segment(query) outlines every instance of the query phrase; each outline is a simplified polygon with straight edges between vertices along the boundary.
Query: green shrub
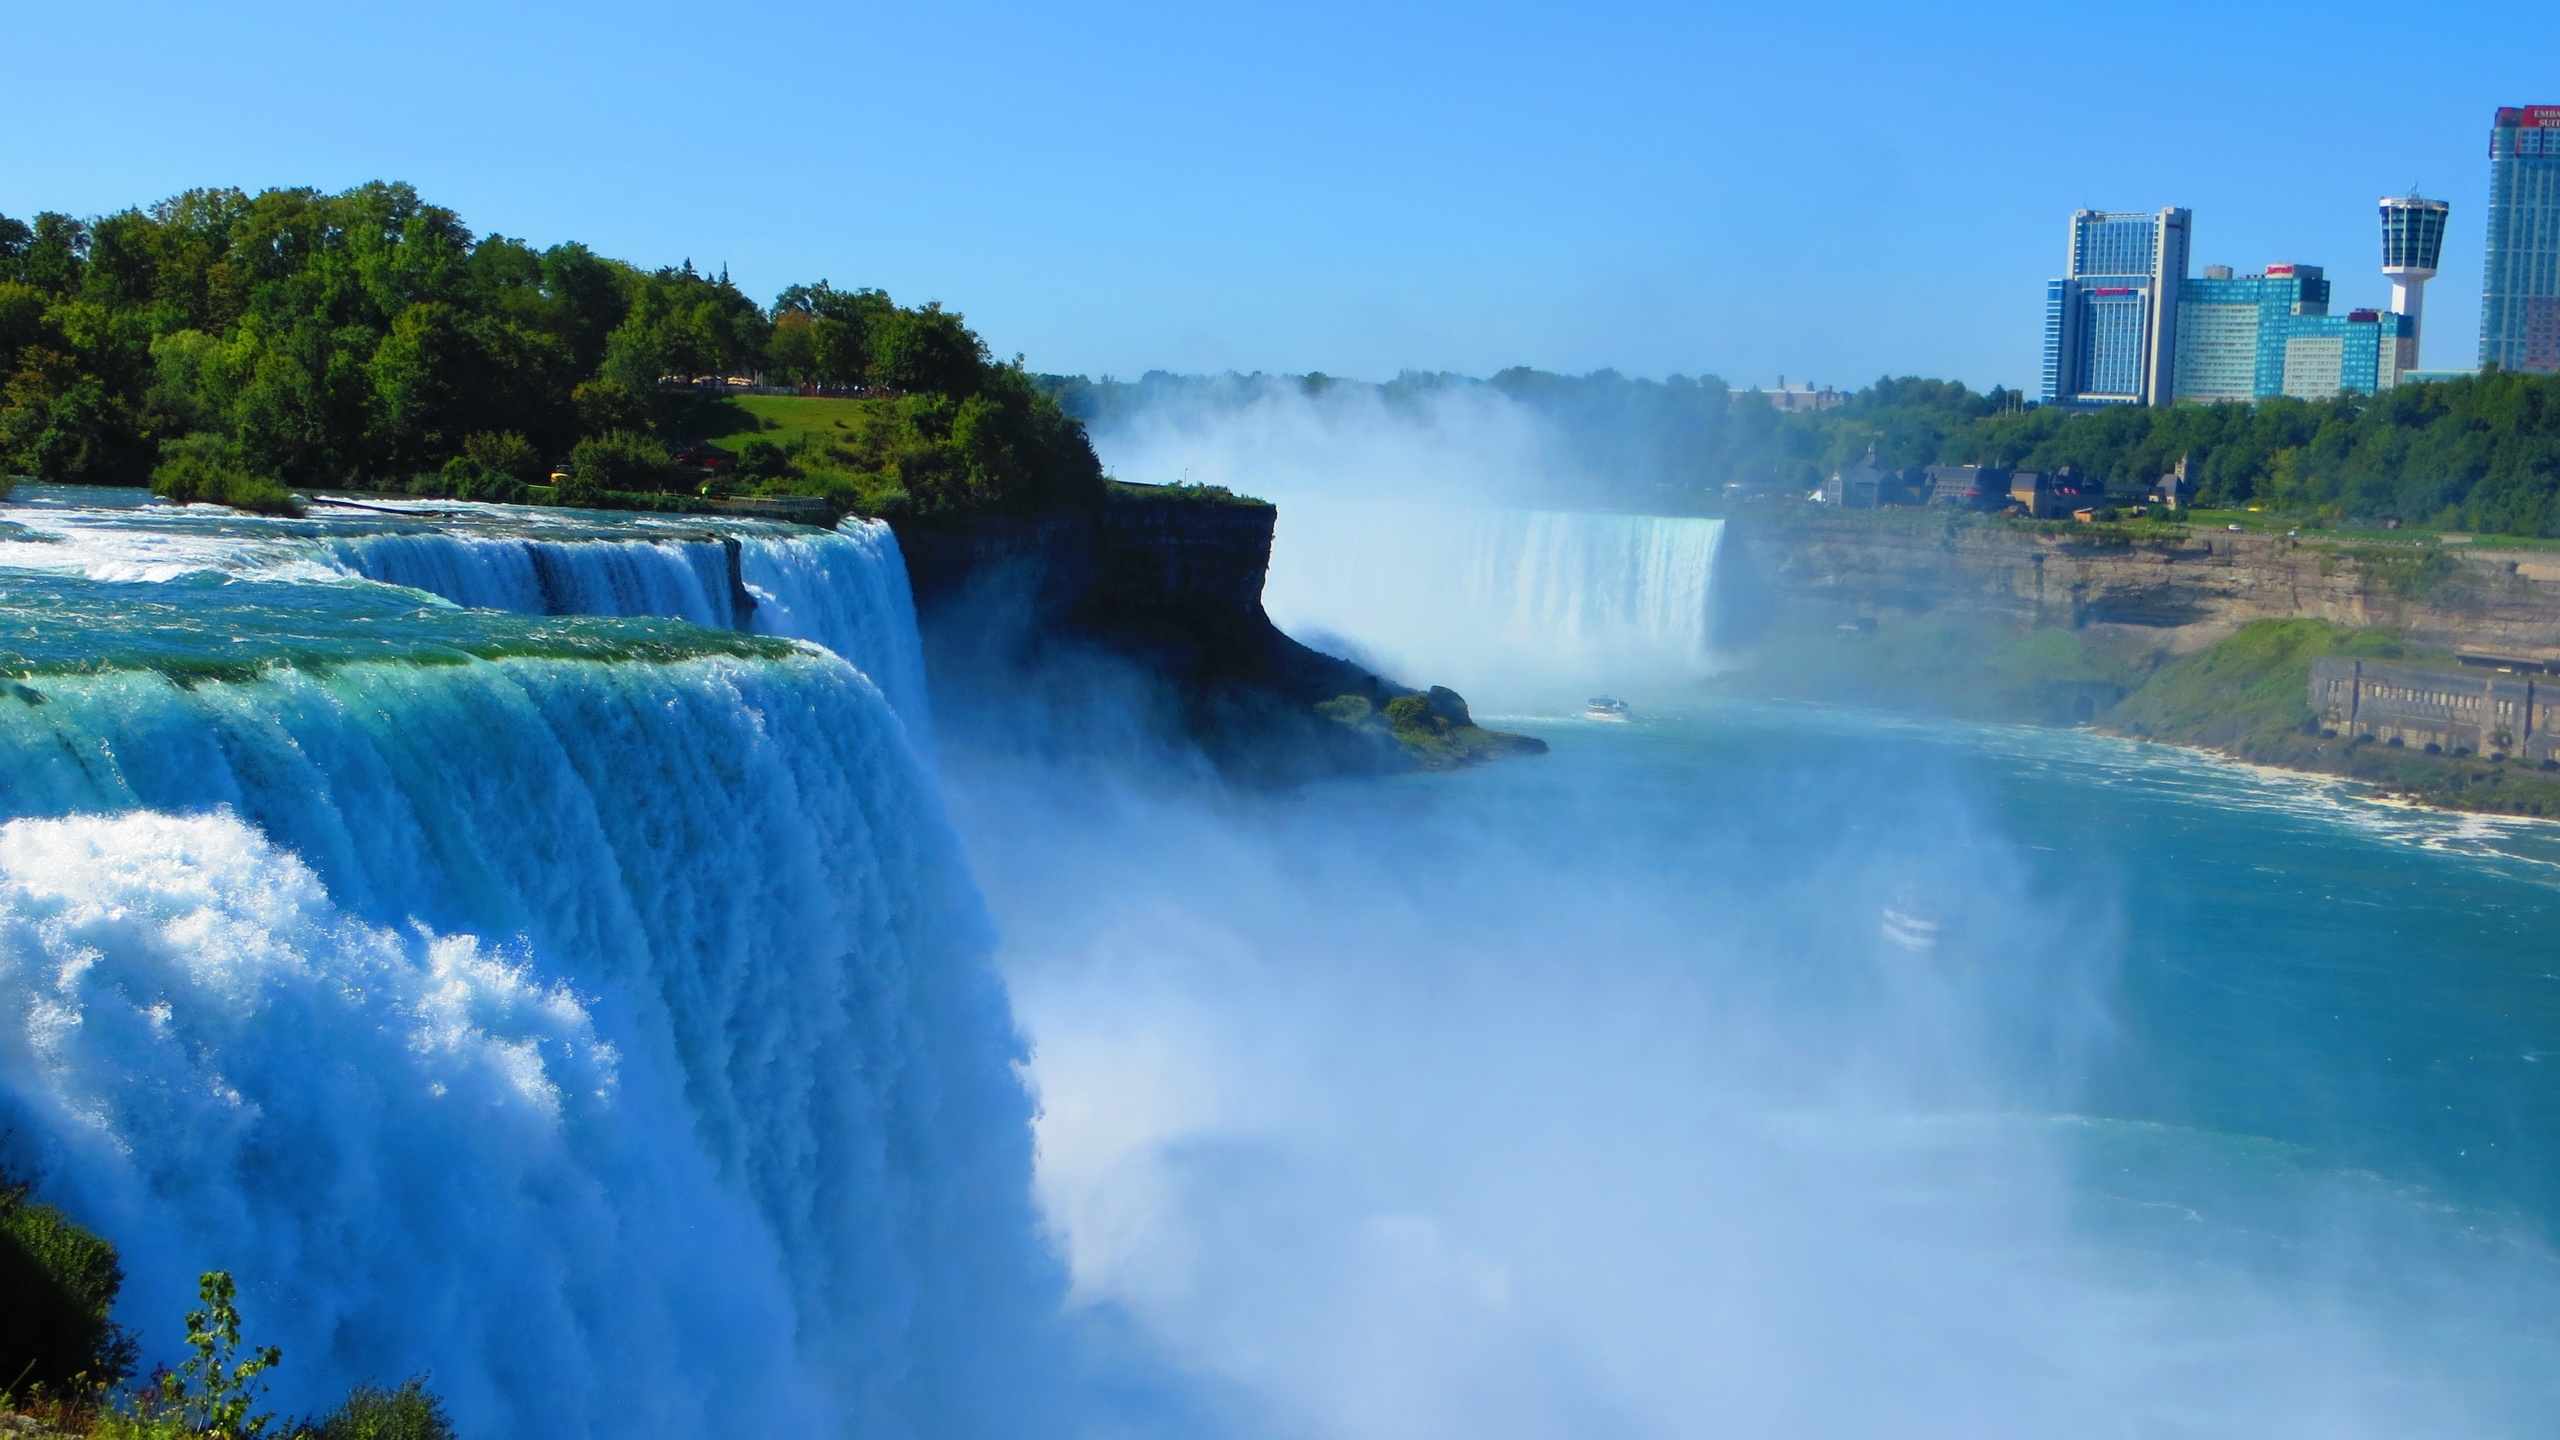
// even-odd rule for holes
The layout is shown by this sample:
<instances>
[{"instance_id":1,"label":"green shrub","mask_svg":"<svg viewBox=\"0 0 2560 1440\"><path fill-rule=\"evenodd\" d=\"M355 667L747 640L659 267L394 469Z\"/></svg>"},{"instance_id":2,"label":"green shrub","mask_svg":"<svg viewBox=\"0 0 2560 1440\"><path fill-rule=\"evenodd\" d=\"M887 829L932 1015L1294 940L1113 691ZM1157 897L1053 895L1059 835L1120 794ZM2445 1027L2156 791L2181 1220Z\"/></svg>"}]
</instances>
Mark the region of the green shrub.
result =
<instances>
[{"instance_id":1,"label":"green shrub","mask_svg":"<svg viewBox=\"0 0 2560 1440\"><path fill-rule=\"evenodd\" d=\"M302 515L302 505L285 487L273 480L250 473L237 444L207 431L164 443L161 461L151 474L151 491L174 504L211 503L267 514Z\"/></svg>"},{"instance_id":2,"label":"green shrub","mask_svg":"<svg viewBox=\"0 0 2560 1440\"><path fill-rule=\"evenodd\" d=\"M1344 694L1331 700L1318 703L1314 708L1319 715L1338 724L1358 726L1372 718L1375 708L1369 698L1356 694Z\"/></svg>"},{"instance_id":3,"label":"green shrub","mask_svg":"<svg viewBox=\"0 0 2560 1440\"><path fill-rule=\"evenodd\" d=\"M663 445L645 435L630 431L617 431L580 441L571 453L570 479L559 488L584 498L563 503L594 503L607 493L618 491L652 491L670 488L676 479L672 458Z\"/></svg>"},{"instance_id":4,"label":"green shrub","mask_svg":"<svg viewBox=\"0 0 2560 1440\"><path fill-rule=\"evenodd\" d=\"M0 1186L0 1393L23 1395L35 1387L58 1396L119 1383L131 1373L136 1354L133 1339L109 1318L123 1276L114 1250L106 1241L80 1228L54 1207L28 1201L24 1186Z\"/></svg>"},{"instance_id":5,"label":"green shrub","mask_svg":"<svg viewBox=\"0 0 2560 1440\"><path fill-rule=\"evenodd\" d=\"M230 1440L250 1440L262 1433L272 1417L251 1412L257 1396L266 1387L262 1376L281 1362L281 1351L272 1346L241 1350L241 1318L236 1306L236 1286L228 1271L211 1271L200 1276L199 1293L204 1308L186 1315L187 1342L193 1353L174 1376L162 1376L161 1395L176 1402L182 1419L198 1432Z\"/></svg>"},{"instance_id":6,"label":"green shrub","mask_svg":"<svg viewBox=\"0 0 2560 1440\"><path fill-rule=\"evenodd\" d=\"M301 1433L305 1440L453 1440L454 1430L439 1400L425 1388L423 1378L413 1377L392 1391L369 1385L358 1385L338 1409Z\"/></svg>"},{"instance_id":7,"label":"green shrub","mask_svg":"<svg viewBox=\"0 0 2560 1440\"><path fill-rule=\"evenodd\" d=\"M1404 694L1390 699L1384 707L1384 714L1390 726L1398 730L1433 728L1436 718L1427 697L1417 694Z\"/></svg>"},{"instance_id":8,"label":"green shrub","mask_svg":"<svg viewBox=\"0 0 2560 1440\"><path fill-rule=\"evenodd\" d=\"M744 478L762 480L794 478L799 472L784 449L772 441L759 437L746 440L739 448L738 474Z\"/></svg>"},{"instance_id":9,"label":"green shrub","mask_svg":"<svg viewBox=\"0 0 2560 1440\"><path fill-rule=\"evenodd\" d=\"M529 499L529 487L518 478L466 455L454 457L432 475L420 477L409 486L410 493L501 503L523 503Z\"/></svg>"},{"instance_id":10,"label":"green shrub","mask_svg":"<svg viewBox=\"0 0 2560 1440\"><path fill-rule=\"evenodd\" d=\"M522 434L510 431L499 433L483 432L470 435L464 440L463 455L487 472L509 478L521 485L539 484L548 478L549 468L539 450Z\"/></svg>"}]
</instances>

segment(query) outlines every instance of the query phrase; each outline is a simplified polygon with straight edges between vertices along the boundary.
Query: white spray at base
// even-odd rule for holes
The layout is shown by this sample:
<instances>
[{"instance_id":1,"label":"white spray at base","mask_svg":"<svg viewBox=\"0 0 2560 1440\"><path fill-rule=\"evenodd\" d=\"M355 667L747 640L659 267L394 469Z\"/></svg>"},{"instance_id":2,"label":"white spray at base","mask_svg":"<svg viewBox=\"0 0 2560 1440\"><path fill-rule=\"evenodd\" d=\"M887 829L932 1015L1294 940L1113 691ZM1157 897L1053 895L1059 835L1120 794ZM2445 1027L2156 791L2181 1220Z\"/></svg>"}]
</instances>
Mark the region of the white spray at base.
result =
<instances>
[{"instance_id":1,"label":"white spray at base","mask_svg":"<svg viewBox=\"0 0 2560 1440\"><path fill-rule=\"evenodd\" d=\"M171 1361L197 1272L235 1272L256 1339L285 1348L276 1398L286 1410L323 1408L352 1381L428 1373L469 1435L668 1436L739 1433L962 1436L1020 1432L1047 1409L1038 1329L1057 1309L1053 1265L1034 1221L1020 1056L984 919L936 793L875 687L837 658L808 651L780 661L368 663L182 687L149 672L34 679L0 706L0 1036L0 1111L14 1166L119 1245L128 1282L119 1317L142 1328L147 1358Z\"/></svg>"},{"instance_id":2,"label":"white spray at base","mask_svg":"<svg viewBox=\"0 0 2560 1440\"><path fill-rule=\"evenodd\" d=\"M1548 704L1602 690L1622 694L1676 687L1709 673L1714 570L1721 520L1552 509L1560 499L1624 490L1623 477L1597 472L1546 416L1492 387L1313 386L1259 376L1167 396L1096 428L1095 445L1117 475L1150 483L1185 478L1274 501L1279 515L1264 604L1277 625L1302 642L1370 665L1407 684L1450 684L1479 703Z\"/></svg>"},{"instance_id":3,"label":"white spray at base","mask_svg":"<svg viewBox=\"0 0 2560 1440\"><path fill-rule=\"evenodd\" d=\"M1348 649L1410 684L1445 681L1479 700L1533 696L1556 685L1634 690L1702 677L1711 665L1713 572L1722 520L1413 505L1307 497L1282 502L1264 603L1277 625L1319 648Z\"/></svg>"}]
</instances>

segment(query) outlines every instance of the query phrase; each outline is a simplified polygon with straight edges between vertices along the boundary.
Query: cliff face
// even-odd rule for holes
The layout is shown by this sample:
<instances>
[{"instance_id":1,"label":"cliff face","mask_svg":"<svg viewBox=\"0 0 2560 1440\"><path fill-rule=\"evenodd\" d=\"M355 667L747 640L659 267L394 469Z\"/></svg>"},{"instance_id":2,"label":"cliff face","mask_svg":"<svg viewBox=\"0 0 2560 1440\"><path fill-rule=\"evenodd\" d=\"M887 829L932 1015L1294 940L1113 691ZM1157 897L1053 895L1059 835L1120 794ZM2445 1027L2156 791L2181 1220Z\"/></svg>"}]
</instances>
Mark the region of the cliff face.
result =
<instances>
[{"instance_id":1,"label":"cliff face","mask_svg":"<svg viewBox=\"0 0 2560 1440\"><path fill-rule=\"evenodd\" d=\"M1914 515L1798 514L1729 522L1721 586L1730 644L1747 643L1754 629L1782 609L1815 607L1846 620L1888 612L1955 611L2047 627L2128 626L2158 630L2174 650L2195 649L2254 619L2310 617L2345 625L2396 627L2420 645L2560 660L2560 553L2470 547L2358 544L2311 533L2298 537L2199 530L2180 536L2108 532L2048 532Z\"/></svg>"},{"instance_id":2,"label":"cliff face","mask_svg":"<svg viewBox=\"0 0 2560 1440\"><path fill-rule=\"evenodd\" d=\"M1260 605L1277 511L1268 504L1121 494L1101 508L991 515L951 524L900 523L938 713L1014 732L1104 731L1193 744L1229 775L1259 782L1283 782L1311 774L1396 768L1403 761L1396 746L1318 715L1315 705L1353 694L1381 709L1402 691L1355 665L1308 649L1278 631Z\"/></svg>"}]
</instances>

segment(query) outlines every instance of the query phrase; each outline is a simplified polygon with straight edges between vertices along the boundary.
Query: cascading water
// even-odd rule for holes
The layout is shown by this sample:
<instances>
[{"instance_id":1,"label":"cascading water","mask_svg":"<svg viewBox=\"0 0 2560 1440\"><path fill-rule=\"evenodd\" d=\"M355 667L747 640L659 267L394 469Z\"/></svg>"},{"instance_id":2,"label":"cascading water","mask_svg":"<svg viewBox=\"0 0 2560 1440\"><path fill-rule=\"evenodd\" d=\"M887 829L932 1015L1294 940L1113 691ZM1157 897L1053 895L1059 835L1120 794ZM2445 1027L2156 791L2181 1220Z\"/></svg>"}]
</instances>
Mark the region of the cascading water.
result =
<instances>
[{"instance_id":1,"label":"cascading water","mask_svg":"<svg viewBox=\"0 0 2560 1440\"><path fill-rule=\"evenodd\" d=\"M912 601L895 535L885 522L855 519L830 532L758 527L708 539L595 539L556 541L432 532L371 535L336 543L336 554L349 570L366 578L428 591L463 605L528 613L672 617L707 625L809 640L848 658L869 675L913 726L925 724L925 687Z\"/></svg>"},{"instance_id":2,"label":"cascading water","mask_svg":"<svg viewBox=\"0 0 2560 1440\"><path fill-rule=\"evenodd\" d=\"M1543 685L1627 686L1701 676L1709 666L1712 587L1721 520L1426 506L1302 498L1282 502L1265 600L1276 624L1319 647L1342 642L1402 678L1446 678L1471 695L1527 695Z\"/></svg>"},{"instance_id":3,"label":"cascading water","mask_svg":"<svg viewBox=\"0 0 2560 1440\"><path fill-rule=\"evenodd\" d=\"M689 541L547 541L516 537L413 532L369 535L336 542L335 550L350 571L366 578L427 591L464 606L541 614L659 615L722 628L745 629L753 609L733 587L727 548L716 539Z\"/></svg>"},{"instance_id":4,"label":"cascading water","mask_svg":"<svg viewBox=\"0 0 2560 1440\"><path fill-rule=\"evenodd\" d=\"M930 748L929 710L914 611L895 534L884 522L851 518L831 532L766 522L595 515L564 521L562 512L446 502L431 517L390 510L327 513L302 522L252 520L210 507L96 507L78 493L26 486L17 498L48 502L17 511L0 564L68 571L103 580L165 580L200 572L291 579L362 578L424 591L462 606L540 615L655 616L810 641L845 657L877 683L923 748Z\"/></svg>"},{"instance_id":5,"label":"cascading water","mask_svg":"<svg viewBox=\"0 0 2560 1440\"><path fill-rule=\"evenodd\" d=\"M1032 1211L1021 1058L980 907L932 782L878 688L841 658L805 646L663 621L516 616L436 605L383 585L232 578L174 563L166 580L105 583L62 571L0 571L0 657L17 677L0 702L0 1110L12 1165L119 1244L129 1281L121 1313L166 1360L196 1272L232 1269L258 1337L285 1347L277 1399L315 1409L353 1381L428 1372L470 1434L695 1435L716 1431L958 1436L1016 1431L1043 1408L1041 1333L1057 1287ZM884 557L857 535L794 572L788 546L740 562L750 577L834 585ZM856 589L831 608L812 592L775 605L777 626L882 628L882 596ZM225 546L308 555L308 536L280 525Z\"/></svg>"}]
</instances>

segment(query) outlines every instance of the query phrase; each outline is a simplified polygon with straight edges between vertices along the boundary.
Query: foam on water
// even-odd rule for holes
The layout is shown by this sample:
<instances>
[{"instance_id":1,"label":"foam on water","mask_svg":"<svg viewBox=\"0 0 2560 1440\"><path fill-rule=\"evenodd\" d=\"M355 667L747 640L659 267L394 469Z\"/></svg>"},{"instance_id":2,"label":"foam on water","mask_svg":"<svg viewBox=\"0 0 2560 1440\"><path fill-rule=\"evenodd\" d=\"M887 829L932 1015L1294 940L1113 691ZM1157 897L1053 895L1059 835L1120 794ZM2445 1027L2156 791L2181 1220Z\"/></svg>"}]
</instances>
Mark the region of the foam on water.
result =
<instances>
[{"instance_id":1,"label":"foam on water","mask_svg":"<svg viewBox=\"0 0 2560 1440\"><path fill-rule=\"evenodd\" d=\"M319 1407L353 1380L430 1372L470 1434L697 1435L732 1425L763 1433L976 1434L1016 1429L1043 1404L1035 1335L1057 1296L1029 1203L1028 1104L1013 1069L1020 1056L980 909L934 788L878 691L841 659L806 649L780 659L722 656L660 664L544 659L342 664L183 687L149 671L30 676L0 711L0 1104L17 1163L121 1246L129 1282L123 1313L166 1360L196 1272L231 1268L258 1335L286 1348L278 1395L290 1407Z\"/></svg>"}]
</instances>

